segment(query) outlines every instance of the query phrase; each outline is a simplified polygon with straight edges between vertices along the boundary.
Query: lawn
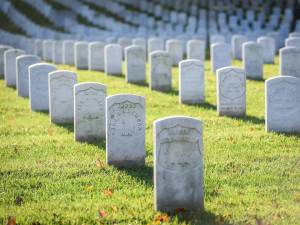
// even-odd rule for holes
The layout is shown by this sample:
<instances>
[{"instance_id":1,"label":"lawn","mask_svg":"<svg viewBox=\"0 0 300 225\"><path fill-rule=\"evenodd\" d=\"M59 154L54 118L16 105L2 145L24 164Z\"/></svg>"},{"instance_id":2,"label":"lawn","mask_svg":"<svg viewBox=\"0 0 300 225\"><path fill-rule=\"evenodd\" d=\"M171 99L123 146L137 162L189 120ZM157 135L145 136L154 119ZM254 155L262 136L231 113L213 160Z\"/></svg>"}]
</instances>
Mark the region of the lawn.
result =
<instances>
[{"instance_id":1,"label":"lawn","mask_svg":"<svg viewBox=\"0 0 300 225\"><path fill-rule=\"evenodd\" d=\"M5 87L4 81L0 79L0 172L1 176L0 191L0 224L6 224L10 216L10 222L16 219L17 224L158 224L190 224L217 225L228 224L289 225L300 224L300 136L266 133L264 125L264 81L255 81L247 80L247 116L243 118L218 117L216 111L216 90L215 77L210 71L210 62L206 60L205 83L206 104L194 106L180 105L178 98L178 68L173 68L173 91L166 93L151 91L147 85L139 85L127 84L124 77L107 76L100 72L77 70L73 67L60 65L60 69L77 71L79 82L94 81L107 85L109 95L120 93L132 93L146 97L146 149L147 153L145 169L119 169L105 164L105 143L86 144L75 142L73 138L73 127L50 124L49 114L44 113L30 112L28 99L17 97L14 89ZM200 217L182 211L172 216L153 211L153 123L156 119L173 115L185 115L200 119L204 122L205 182L205 210ZM264 79L277 75L279 67L277 58L275 65L264 65ZM241 62L235 61L235 66L241 66Z\"/></svg>"}]
</instances>

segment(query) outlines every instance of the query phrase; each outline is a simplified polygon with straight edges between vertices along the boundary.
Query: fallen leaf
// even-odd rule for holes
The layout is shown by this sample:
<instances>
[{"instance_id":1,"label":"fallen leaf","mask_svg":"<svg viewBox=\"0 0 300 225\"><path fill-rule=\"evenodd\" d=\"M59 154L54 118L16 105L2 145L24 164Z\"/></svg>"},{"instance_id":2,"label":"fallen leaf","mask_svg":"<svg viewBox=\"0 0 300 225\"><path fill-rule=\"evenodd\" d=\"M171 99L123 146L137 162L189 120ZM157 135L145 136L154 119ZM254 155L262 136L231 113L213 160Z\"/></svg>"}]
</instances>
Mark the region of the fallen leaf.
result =
<instances>
[{"instance_id":1,"label":"fallen leaf","mask_svg":"<svg viewBox=\"0 0 300 225\"><path fill-rule=\"evenodd\" d=\"M106 165L105 164L100 158L97 158L96 161L96 165L98 168L102 168Z\"/></svg>"},{"instance_id":2,"label":"fallen leaf","mask_svg":"<svg viewBox=\"0 0 300 225\"><path fill-rule=\"evenodd\" d=\"M169 222L170 218L166 213L162 213L164 214L160 214L156 215L153 222L155 223L153 224L159 224L165 222Z\"/></svg>"},{"instance_id":3,"label":"fallen leaf","mask_svg":"<svg viewBox=\"0 0 300 225\"><path fill-rule=\"evenodd\" d=\"M86 186L85 188L86 192L87 190L88 192L93 191L94 187L95 186L89 185L91 186Z\"/></svg>"},{"instance_id":4,"label":"fallen leaf","mask_svg":"<svg viewBox=\"0 0 300 225\"><path fill-rule=\"evenodd\" d=\"M8 219L7 225L16 225L16 218L11 216L9 216Z\"/></svg>"},{"instance_id":5,"label":"fallen leaf","mask_svg":"<svg viewBox=\"0 0 300 225\"><path fill-rule=\"evenodd\" d=\"M116 206L112 206L111 208L113 212L117 212L118 210Z\"/></svg>"},{"instance_id":6,"label":"fallen leaf","mask_svg":"<svg viewBox=\"0 0 300 225\"><path fill-rule=\"evenodd\" d=\"M108 190L104 190L104 194L109 197L112 197L113 191L112 189L106 189Z\"/></svg>"},{"instance_id":7,"label":"fallen leaf","mask_svg":"<svg viewBox=\"0 0 300 225\"><path fill-rule=\"evenodd\" d=\"M107 212L103 210L99 210L98 213L99 213L99 217L102 218L106 217L107 216Z\"/></svg>"}]
</instances>

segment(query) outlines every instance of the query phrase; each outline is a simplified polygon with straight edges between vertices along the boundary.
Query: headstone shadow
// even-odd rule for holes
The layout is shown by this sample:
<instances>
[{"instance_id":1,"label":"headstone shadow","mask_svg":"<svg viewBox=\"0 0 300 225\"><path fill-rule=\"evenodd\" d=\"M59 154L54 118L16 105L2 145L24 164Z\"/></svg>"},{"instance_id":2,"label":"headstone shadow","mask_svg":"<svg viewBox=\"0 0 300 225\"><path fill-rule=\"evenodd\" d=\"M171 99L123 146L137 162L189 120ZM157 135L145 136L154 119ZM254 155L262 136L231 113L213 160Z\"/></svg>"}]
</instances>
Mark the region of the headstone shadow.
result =
<instances>
[{"instance_id":1,"label":"headstone shadow","mask_svg":"<svg viewBox=\"0 0 300 225\"><path fill-rule=\"evenodd\" d=\"M147 165L146 165L142 167L131 168L117 167L120 170L124 172L132 177L137 179L138 180L142 182L144 182L147 187L153 187L153 167L151 167Z\"/></svg>"},{"instance_id":2,"label":"headstone shadow","mask_svg":"<svg viewBox=\"0 0 300 225\"><path fill-rule=\"evenodd\" d=\"M240 120L244 122L249 122L255 124L263 124L265 123L265 119L260 118L255 116L248 115L240 117L234 116L225 116L232 119Z\"/></svg>"}]
</instances>

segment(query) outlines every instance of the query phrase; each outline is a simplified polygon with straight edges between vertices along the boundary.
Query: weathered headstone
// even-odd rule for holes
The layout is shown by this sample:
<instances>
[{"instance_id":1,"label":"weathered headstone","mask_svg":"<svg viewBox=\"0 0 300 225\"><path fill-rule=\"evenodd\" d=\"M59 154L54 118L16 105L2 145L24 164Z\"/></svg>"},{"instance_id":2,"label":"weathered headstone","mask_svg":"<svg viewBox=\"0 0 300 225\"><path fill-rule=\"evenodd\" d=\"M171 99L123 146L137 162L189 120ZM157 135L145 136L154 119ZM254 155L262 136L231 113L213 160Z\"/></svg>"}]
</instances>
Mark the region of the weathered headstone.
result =
<instances>
[{"instance_id":1,"label":"weathered headstone","mask_svg":"<svg viewBox=\"0 0 300 225\"><path fill-rule=\"evenodd\" d=\"M261 37L257 39L257 43L262 47L263 53L263 57L264 63L271 64L275 63L274 62L276 50L275 40L273 38L269 37Z\"/></svg>"},{"instance_id":2,"label":"weathered headstone","mask_svg":"<svg viewBox=\"0 0 300 225\"><path fill-rule=\"evenodd\" d=\"M295 47L300 48L300 37L289 37L291 38L287 38L285 41L285 46L288 47Z\"/></svg>"},{"instance_id":3,"label":"weathered headstone","mask_svg":"<svg viewBox=\"0 0 300 225\"><path fill-rule=\"evenodd\" d=\"M28 69L29 73L29 95L30 109L33 111L49 111L49 91L48 78L48 74L56 70L57 69L54 65L46 63L39 63L31 65Z\"/></svg>"},{"instance_id":4,"label":"weathered headstone","mask_svg":"<svg viewBox=\"0 0 300 225\"><path fill-rule=\"evenodd\" d=\"M231 56L231 50L230 45L223 43L216 43L211 46L211 70L214 72L219 69L224 67L231 66L232 59Z\"/></svg>"},{"instance_id":5,"label":"weathered headstone","mask_svg":"<svg viewBox=\"0 0 300 225\"><path fill-rule=\"evenodd\" d=\"M300 79L295 77L287 76L280 76L268 79L265 83L266 109L266 113L265 117L266 121L266 131L270 131L286 133L300 133Z\"/></svg>"},{"instance_id":6,"label":"weathered headstone","mask_svg":"<svg viewBox=\"0 0 300 225\"><path fill-rule=\"evenodd\" d=\"M174 213L176 209L184 209L192 211L199 212L204 209L204 169L203 156L204 152L203 145L202 121L188 117L167 117L154 122L154 206L156 210Z\"/></svg>"},{"instance_id":7,"label":"weathered headstone","mask_svg":"<svg viewBox=\"0 0 300 225\"><path fill-rule=\"evenodd\" d=\"M26 53L22 50L18 49L8 49L4 54L4 66L5 82L7 86L12 87L16 87L16 57L17 57Z\"/></svg>"},{"instance_id":8,"label":"weathered headstone","mask_svg":"<svg viewBox=\"0 0 300 225\"><path fill-rule=\"evenodd\" d=\"M52 52L53 58L53 63L58 64L63 64L63 42L59 41L55 41L53 45L53 54Z\"/></svg>"},{"instance_id":9,"label":"weathered headstone","mask_svg":"<svg viewBox=\"0 0 300 225\"><path fill-rule=\"evenodd\" d=\"M204 68L203 61L198 60L194 59L190 59L188 60L184 60L179 63L179 98L181 103L192 104L196 104L203 103L205 99L205 95L204 74Z\"/></svg>"},{"instance_id":10,"label":"weathered headstone","mask_svg":"<svg viewBox=\"0 0 300 225\"><path fill-rule=\"evenodd\" d=\"M247 37L242 35L234 35L231 40L232 54L233 58L236 59L241 60L242 58L242 47L243 43L247 42Z\"/></svg>"},{"instance_id":11,"label":"weathered headstone","mask_svg":"<svg viewBox=\"0 0 300 225\"><path fill-rule=\"evenodd\" d=\"M74 45L74 52L75 60L74 58L75 63L75 67L78 69L88 69L88 43L86 42L76 42Z\"/></svg>"},{"instance_id":12,"label":"weathered headstone","mask_svg":"<svg viewBox=\"0 0 300 225\"><path fill-rule=\"evenodd\" d=\"M102 71L104 71L104 51L105 43L101 42L93 42L89 44L89 52L88 54L89 70Z\"/></svg>"},{"instance_id":13,"label":"weathered headstone","mask_svg":"<svg viewBox=\"0 0 300 225\"><path fill-rule=\"evenodd\" d=\"M262 79L263 77L263 51L262 47L258 44L254 42L247 42L243 44L243 67L245 71L246 75L247 78L256 79Z\"/></svg>"},{"instance_id":14,"label":"weathered headstone","mask_svg":"<svg viewBox=\"0 0 300 225\"><path fill-rule=\"evenodd\" d=\"M145 52L143 48L139 46L130 46L125 49L126 74L125 72L126 80L127 82L132 83L144 83L146 80L146 65Z\"/></svg>"},{"instance_id":15,"label":"weathered headstone","mask_svg":"<svg viewBox=\"0 0 300 225\"><path fill-rule=\"evenodd\" d=\"M49 83L49 104L50 118L52 123L61 124L74 124L74 86L77 81L77 77L76 73L70 71L60 70L49 73L48 81Z\"/></svg>"},{"instance_id":16,"label":"weathered headstone","mask_svg":"<svg viewBox=\"0 0 300 225\"><path fill-rule=\"evenodd\" d=\"M199 40L189 40L187 43L187 58L190 59L195 59L203 61L205 60L205 41Z\"/></svg>"},{"instance_id":17,"label":"weathered headstone","mask_svg":"<svg viewBox=\"0 0 300 225\"><path fill-rule=\"evenodd\" d=\"M164 91L168 91L172 89L172 61L170 56L168 52L164 51L155 51L150 54L150 88L153 90Z\"/></svg>"},{"instance_id":18,"label":"weathered headstone","mask_svg":"<svg viewBox=\"0 0 300 225\"><path fill-rule=\"evenodd\" d=\"M75 52L74 46L75 42L70 40L66 41L64 41L63 44L63 60L64 64L69 65L74 65L75 63L75 56L74 52Z\"/></svg>"},{"instance_id":19,"label":"weathered headstone","mask_svg":"<svg viewBox=\"0 0 300 225\"><path fill-rule=\"evenodd\" d=\"M43 43L43 60L48 61L46 62L51 62L53 59L53 49L54 41L52 40L44 40Z\"/></svg>"},{"instance_id":20,"label":"weathered headstone","mask_svg":"<svg viewBox=\"0 0 300 225\"><path fill-rule=\"evenodd\" d=\"M120 167L129 167L144 166L145 162L145 101L144 97L126 94L117 95L106 97L106 115L107 121L106 128L107 132L106 137L106 150L107 162L108 164Z\"/></svg>"},{"instance_id":21,"label":"weathered headstone","mask_svg":"<svg viewBox=\"0 0 300 225\"><path fill-rule=\"evenodd\" d=\"M4 78L4 54L7 50L11 49L11 47L6 45L0 45L0 78Z\"/></svg>"},{"instance_id":22,"label":"weathered headstone","mask_svg":"<svg viewBox=\"0 0 300 225\"><path fill-rule=\"evenodd\" d=\"M105 69L105 73L109 75L121 75L122 73L122 49L121 45L117 44L109 44L105 46L104 51L104 57Z\"/></svg>"},{"instance_id":23,"label":"weathered headstone","mask_svg":"<svg viewBox=\"0 0 300 225\"><path fill-rule=\"evenodd\" d=\"M106 127L105 106L106 90L106 86L102 84L93 82L84 83L76 84L74 88L74 133L76 141L82 141L91 142L106 138Z\"/></svg>"},{"instance_id":24,"label":"weathered headstone","mask_svg":"<svg viewBox=\"0 0 300 225\"><path fill-rule=\"evenodd\" d=\"M217 70L217 109L218 115L223 116L221 115L230 116L235 116L237 117L246 115L246 76L244 70L239 68L233 67L225 67Z\"/></svg>"},{"instance_id":25,"label":"weathered headstone","mask_svg":"<svg viewBox=\"0 0 300 225\"><path fill-rule=\"evenodd\" d=\"M38 57L34 55L21 55L16 58L16 82L17 92L18 96L27 97L29 96L29 66L33 65L34 64L42 62L40 61L42 60Z\"/></svg>"},{"instance_id":26,"label":"weathered headstone","mask_svg":"<svg viewBox=\"0 0 300 225\"><path fill-rule=\"evenodd\" d=\"M280 49L280 74L283 75L288 76L292 76L300 78L300 50L299 48L291 47L287 47Z\"/></svg>"},{"instance_id":27,"label":"weathered headstone","mask_svg":"<svg viewBox=\"0 0 300 225\"><path fill-rule=\"evenodd\" d=\"M172 65L174 66L178 66L178 63L182 60L183 56L183 52L182 43L180 40L172 39L166 41L166 51L170 54L172 61Z\"/></svg>"}]
</instances>

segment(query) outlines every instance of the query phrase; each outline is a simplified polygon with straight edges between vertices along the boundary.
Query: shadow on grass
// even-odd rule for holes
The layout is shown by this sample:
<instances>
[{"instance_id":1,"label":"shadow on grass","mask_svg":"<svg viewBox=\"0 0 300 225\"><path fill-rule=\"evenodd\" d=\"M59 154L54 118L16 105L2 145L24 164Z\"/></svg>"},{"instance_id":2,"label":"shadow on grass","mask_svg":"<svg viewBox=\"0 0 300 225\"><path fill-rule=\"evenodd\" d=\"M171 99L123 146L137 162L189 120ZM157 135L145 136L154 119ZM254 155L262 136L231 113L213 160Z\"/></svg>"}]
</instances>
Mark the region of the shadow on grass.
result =
<instances>
[{"instance_id":1,"label":"shadow on grass","mask_svg":"<svg viewBox=\"0 0 300 225\"><path fill-rule=\"evenodd\" d=\"M247 77L246 79L250 81L259 82L265 82L266 79L264 78L255 78Z\"/></svg>"},{"instance_id":2,"label":"shadow on grass","mask_svg":"<svg viewBox=\"0 0 300 225\"><path fill-rule=\"evenodd\" d=\"M265 119L263 119L253 116L247 115L242 117L230 116L226 116L226 117L237 120L240 120L244 122L249 122L255 124L263 124L265 123Z\"/></svg>"},{"instance_id":3,"label":"shadow on grass","mask_svg":"<svg viewBox=\"0 0 300 225\"><path fill-rule=\"evenodd\" d=\"M184 223L194 225L221 225L219 224L226 225L232 225L232 223L229 223L225 218L220 215L217 215L212 212L209 211L204 209L204 211L199 214L194 214L196 213L186 211L181 209L178 209L178 212L177 212L173 214L169 214L169 215L172 219L176 220L181 223Z\"/></svg>"},{"instance_id":4,"label":"shadow on grass","mask_svg":"<svg viewBox=\"0 0 300 225\"><path fill-rule=\"evenodd\" d=\"M153 185L153 167L151 167L147 165L143 166L145 167L131 168L118 168L119 170L124 172L140 181L145 183L147 187L152 187Z\"/></svg>"},{"instance_id":5,"label":"shadow on grass","mask_svg":"<svg viewBox=\"0 0 300 225\"><path fill-rule=\"evenodd\" d=\"M202 108L210 110L215 110L217 109L216 105L214 105L208 102L203 102L205 103L197 104L186 104L184 105L199 107L197 108Z\"/></svg>"}]
</instances>

